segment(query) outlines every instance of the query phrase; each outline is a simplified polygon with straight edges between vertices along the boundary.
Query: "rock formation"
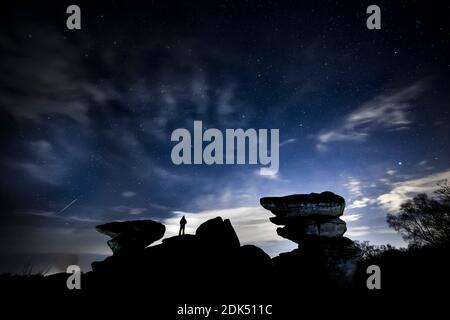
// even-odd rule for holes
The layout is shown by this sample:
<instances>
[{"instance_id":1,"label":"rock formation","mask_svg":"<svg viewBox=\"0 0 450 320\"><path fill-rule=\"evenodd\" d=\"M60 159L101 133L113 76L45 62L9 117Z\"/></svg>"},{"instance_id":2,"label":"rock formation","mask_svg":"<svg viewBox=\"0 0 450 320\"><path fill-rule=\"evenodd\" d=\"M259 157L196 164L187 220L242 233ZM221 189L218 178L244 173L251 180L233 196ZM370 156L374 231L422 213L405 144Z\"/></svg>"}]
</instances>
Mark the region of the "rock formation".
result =
<instances>
[{"instance_id":1,"label":"rock formation","mask_svg":"<svg viewBox=\"0 0 450 320\"><path fill-rule=\"evenodd\" d=\"M151 288L151 293L158 294L165 292L171 296L184 294L183 288L195 288L197 292L207 297L213 292L217 294L233 291L239 284L239 294L245 295L246 290L261 292L273 282L273 266L271 258L260 248L250 245L241 246L237 235L229 219L224 219L217 217L206 221L199 226L194 234L177 235L163 239L161 243L144 248L142 242L130 251L128 246L120 249L121 254L114 254L104 260L92 263L93 272L89 275L92 287L102 290L114 290L118 287L127 289L144 288ZM129 224L97 227L102 232L115 236L131 235L132 230L139 230L139 234L144 228L136 228L135 222ZM146 221L146 229L149 233L149 240L158 238L163 234L154 232L161 224L151 221ZM122 241L114 241L112 248L118 242L121 246Z\"/></svg>"},{"instance_id":2,"label":"rock formation","mask_svg":"<svg viewBox=\"0 0 450 320\"><path fill-rule=\"evenodd\" d=\"M344 221L338 218L343 214L345 203L345 199L331 192L324 192L320 194L312 193L308 195L304 194L300 194L281 197L265 197L260 199L261 205L277 216L269 219L275 224L285 226L282 228L278 228L276 233L299 244L305 237L311 236L332 237L341 237L346 231L346 225Z\"/></svg>"},{"instance_id":3,"label":"rock formation","mask_svg":"<svg viewBox=\"0 0 450 320\"><path fill-rule=\"evenodd\" d=\"M138 220L134 221L114 222L96 226L97 231L113 238L107 242L114 254L116 254L132 252L143 249L152 243L162 238L165 232L165 226L161 223L150 220Z\"/></svg>"},{"instance_id":4,"label":"rock formation","mask_svg":"<svg viewBox=\"0 0 450 320\"><path fill-rule=\"evenodd\" d=\"M330 192L324 192L320 194L296 195L281 197L269 197L260 199L262 206L276 214L269 220L280 226L277 231L279 235L295 242L299 245L298 249L271 258L260 248L250 245L242 246L230 220L218 217L205 221L199 226L194 234L179 235L163 239L161 244L147 246L164 236L165 226L152 220L117 222L97 226L97 230L112 237L107 243L115 253L103 261L93 263L90 283L93 287L113 290L116 286L129 289L138 286L151 287L154 293L159 294L162 290L179 287L180 283L189 288L196 288L207 296L212 292L225 292L230 291L244 295L248 293L264 295L278 288L287 293L298 288L309 291L351 286L359 255L359 250L351 240L343 236L346 230L346 223L339 218L343 213L345 205L343 198Z\"/></svg>"},{"instance_id":5,"label":"rock formation","mask_svg":"<svg viewBox=\"0 0 450 320\"><path fill-rule=\"evenodd\" d=\"M205 241L203 242L213 245L217 248L229 248L234 249L240 247L240 242L238 237L228 218L224 220L220 217L216 217L205 222L198 227L196 231L196 236L200 239Z\"/></svg>"},{"instance_id":6,"label":"rock formation","mask_svg":"<svg viewBox=\"0 0 450 320\"><path fill-rule=\"evenodd\" d=\"M280 197L266 197L260 199L261 205L276 215L270 219L274 224L284 226L277 229L277 233L283 237L299 244L299 249L286 253L281 254L273 260L278 270L282 270L280 274L290 274L294 271L311 275L311 279L327 282L333 282L338 286L349 286L357 266L357 261L359 257L359 249L350 239L343 237L346 230L346 223L339 218L343 213L345 206L345 199L331 192L322 192L324 193L299 194Z\"/></svg>"}]
</instances>

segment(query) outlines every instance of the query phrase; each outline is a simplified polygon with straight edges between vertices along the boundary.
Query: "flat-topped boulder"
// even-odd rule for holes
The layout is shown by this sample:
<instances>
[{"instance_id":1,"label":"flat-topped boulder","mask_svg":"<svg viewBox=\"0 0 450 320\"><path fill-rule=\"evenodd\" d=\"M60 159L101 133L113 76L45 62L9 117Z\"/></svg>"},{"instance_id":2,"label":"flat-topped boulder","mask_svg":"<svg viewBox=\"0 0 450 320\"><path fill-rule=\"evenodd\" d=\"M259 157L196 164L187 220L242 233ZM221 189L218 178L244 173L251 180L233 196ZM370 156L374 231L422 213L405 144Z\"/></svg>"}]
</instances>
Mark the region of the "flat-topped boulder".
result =
<instances>
[{"instance_id":1,"label":"flat-topped boulder","mask_svg":"<svg viewBox=\"0 0 450 320\"><path fill-rule=\"evenodd\" d=\"M108 241L108 245L115 254L120 253L134 252L134 251L143 249L152 243L162 238L165 232L165 226L158 222L151 220L133 220L135 221L112 222L96 226L96 230L101 233L110 236L112 239Z\"/></svg>"},{"instance_id":2,"label":"flat-topped boulder","mask_svg":"<svg viewBox=\"0 0 450 320\"><path fill-rule=\"evenodd\" d=\"M327 238L342 237L347 230L346 223L342 220L338 218L324 218L320 219L302 218L297 219L291 219L291 222L287 224L283 227L278 228L277 231L278 235L298 243L306 238L311 237L325 237Z\"/></svg>"},{"instance_id":3,"label":"flat-topped boulder","mask_svg":"<svg viewBox=\"0 0 450 320\"><path fill-rule=\"evenodd\" d=\"M347 229L345 221L338 218L343 214L345 206L345 198L328 191L320 193L300 194L296 194L280 197L265 197L260 199L261 205L266 209L270 210L276 216L270 218L271 223L282 226L276 230L278 235L300 244L306 238L338 238L343 236Z\"/></svg>"},{"instance_id":4,"label":"flat-topped boulder","mask_svg":"<svg viewBox=\"0 0 450 320\"><path fill-rule=\"evenodd\" d=\"M344 198L331 192L327 191L319 194L318 193L302 194L296 194L280 197L264 197L260 199L260 203L265 209L269 210L278 217L313 216L311 215L320 216L320 215L338 217L342 215L345 207L345 202Z\"/></svg>"}]
</instances>

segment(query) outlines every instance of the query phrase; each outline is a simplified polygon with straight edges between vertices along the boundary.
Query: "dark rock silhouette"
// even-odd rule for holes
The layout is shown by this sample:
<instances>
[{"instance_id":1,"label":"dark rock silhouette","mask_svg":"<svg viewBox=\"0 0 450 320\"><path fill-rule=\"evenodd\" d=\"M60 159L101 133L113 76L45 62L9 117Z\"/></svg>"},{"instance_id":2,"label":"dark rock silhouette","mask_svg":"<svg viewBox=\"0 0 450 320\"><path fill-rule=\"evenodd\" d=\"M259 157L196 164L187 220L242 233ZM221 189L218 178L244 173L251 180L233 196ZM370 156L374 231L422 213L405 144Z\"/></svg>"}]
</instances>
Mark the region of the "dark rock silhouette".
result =
<instances>
[{"instance_id":1,"label":"dark rock silhouette","mask_svg":"<svg viewBox=\"0 0 450 320\"><path fill-rule=\"evenodd\" d=\"M218 287L225 292L232 290L238 285L245 283L249 285L248 290L258 291L257 288L269 285L274 279L274 273L272 260L264 251L257 247L249 245L241 246L238 238L229 220L216 217L205 222L198 227L195 234L179 235L164 239L161 244L135 250L128 255L115 254L102 261L92 263L93 270L89 275L89 286L95 290L108 290L112 286L127 289L145 287L150 286L154 292L168 291L171 295L182 294L182 292L170 292L172 288L180 287L179 278L182 273L184 287L197 288L200 295L208 296L209 292L217 292ZM239 293L244 294L247 289L240 287ZM268 279L261 281L263 273Z\"/></svg>"},{"instance_id":2,"label":"dark rock silhouette","mask_svg":"<svg viewBox=\"0 0 450 320\"><path fill-rule=\"evenodd\" d=\"M274 319L286 319L307 317L309 311L313 316L322 315L334 317L348 304L368 303L368 310L374 310L387 301L399 301L397 291L406 297L415 296L448 286L448 248L421 248L405 250L389 250L380 255L366 259L360 257L361 247L339 233L324 233L324 224L338 217L325 214L324 205L319 205L319 214L315 214L312 208L318 203L322 203L320 194L315 194L311 204L307 204L308 195L284 197L283 202L286 208L291 204L284 199L302 199L301 206L308 208L306 216L296 214L293 220L289 219L281 230L282 235L298 243L298 248L271 258L261 249L253 245L241 245L230 221L219 217L206 221L197 228L195 234L179 235L163 239L160 244L146 245L162 237L165 227L156 221L135 221L107 224L98 227L99 231L112 236L114 254L102 261L92 263L92 271L81 274L81 290L68 290L66 284L68 273L61 273L48 276L35 275L23 276L0 275L0 288L10 296L12 291L17 293L17 301L23 301L24 292L34 300L38 297L46 298L44 305L66 303L64 310L72 310L74 305L90 305L104 317L107 309L116 316L116 310L122 308L126 313L141 308L143 312L162 319L171 318L178 307L195 303L214 305L245 303L273 305ZM379 265L382 270L382 295L367 289L367 265ZM310 224L320 224L320 233L309 232ZM387 300L385 288L394 294ZM331 193L326 193L325 199L332 199ZM300 213L306 210L295 209ZM334 290L343 288L352 290Z\"/></svg>"},{"instance_id":3,"label":"dark rock silhouette","mask_svg":"<svg viewBox=\"0 0 450 320\"><path fill-rule=\"evenodd\" d=\"M235 249L240 247L240 242L236 233L229 219L224 220L220 217L216 217L205 222L198 227L196 231L196 236L202 241L217 248L224 248Z\"/></svg>"},{"instance_id":4,"label":"dark rock silhouette","mask_svg":"<svg viewBox=\"0 0 450 320\"><path fill-rule=\"evenodd\" d=\"M168 283L175 282L168 287L180 285L172 277L180 273L190 275L183 282L185 286L201 288L203 293L216 289L219 281L223 290L234 290L238 284L240 293L244 294L248 290L260 293L277 286L277 282L290 286L300 286L310 289L351 286L359 255L359 249L350 239L343 237L346 227L345 222L338 218L343 214L345 203L343 198L330 192L318 194L261 198L261 204L277 215L271 221L284 227L277 229L278 234L299 244L299 248L291 252L283 253L272 259L260 248L250 245L241 246L239 239L229 219L217 217L204 222L198 227L194 235L190 234L174 236L163 240L161 244L145 248L148 243L157 239L163 235L162 225L154 221L105 224L96 228L102 232L112 235L114 255L101 262L93 262L92 283L94 287L107 287L111 277L115 278L114 285L129 287L148 284L157 290L164 290ZM145 238L146 242L134 239L141 239L143 231L148 233ZM128 254L115 254L119 252Z\"/></svg>"},{"instance_id":5,"label":"dark rock silhouette","mask_svg":"<svg viewBox=\"0 0 450 320\"><path fill-rule=\"evenodd\" d=\"M165 232L165 226L161 223L150 220L135 220L137 221L114 222L96 226L96 230L113 238L107 242L113 253L117 254L130 252L142 249L163 237Z\"/></svg>"},{"instance_id":6,"label":"dark rock silhouette","mask_svg":"<svg viewBox=\"0 0 450 320\"><path fill-rule=\"evenodd\" d=\"M418 248L414 250L390 250L366 260L360 256L361 246L339 234L312 233L308 230L311 220L323 227L325 222L338 218L324 214L323 205L318 206L320 214L315 214L311 207L320 202L320 195L315 194L311 205L306 204L307 195L286 197L283 202L289 208L288 199L302 199L302 205L308 208L306 217L297 214L294 220L288 220L281 232L292 232L284 236L298 243L298 248L271 258L261 249L253 245L241 245L230 221L219 217L206 221L199 226L194 234L179 235L163 239L160 244L145 247L163 235L165 228L162 224L152 221L114 223L98 226L99 231L113 236L114 255L92 264L93 271L81 274L81 290L68 290L66 286L68 274L62 273L46 276L0 276L0 286L4 292L16 291L19 299L23 299L24 292L35 297L70 302L69 309L75 301L82 305L88 303L103 316L106 309L116 314L117 307L128 311L141 307L153 315L162 314L161 319L169 318L178 307L194 303L217 305L242 303L271 304L276 319L302 318L309 312L315 316L327 312L332 317L350 302L369 303L372 309L374 303L378 306L389 300L380 300L383 296L367 289L367 265L377 264L382 268L382 288L407 293L415 292L414 296L448 284L448 264L443 257L448 257L448 248ZM110 304L112 308L98 308L99 301L104 301L105 306ZM303 220L308 222L301 227L296 224ZM394 295L390 301L397 301L398 295ZM325 198L332 199L331 195L327 193ZM142 236L145 229L149 233Z\"/></svg>"},{"instance_id":7,"label":"dark rock silhouette","mask_svg":"<svg viewBox=\"0 0 450 320\"><path fill-rule=\"evenodd\" d=\"M289 219L289 221L284 221L283 224L287 224L282 228L278 228L277 233L281 236L294 242L299 243L306 237L314 236L327 237L341 237L346 231L346 224L343 220L336 218L326 218L322 217L318 218L314 218L306 217L308 218L299 217ZM279 222L275 224L281 223Z\"/></svg>"},{"instance_id":8,"label":"dark rock silhouette","mask_svg":"<svg viewBox=\"0 0 450 320\"><path fill-rule=\"evenodd\" d=\"M327 191L319 194L315 193L305 194L297 194L280 197L264 197L260 199L260 203L264 208L269 210L278 217L302 216L317 215L333 216L338 217L342 215L345 207L345 202L344 198L331 192Z\"/></svg>"},{"instance_id":9,"label":"dark rock silhouette","mask_svg":"<svg viewBox=\"0 0 450 320\"><path fill-rule=\"evenodd\" d=\"M137 241L126 241L122 246L122 234L134 239L135 222L123 225L120 229L113 223L114 228L100 226L103 233L115 231L113 241L119 236L120 251L130 254L115 254L101 262L93 262L92 283L94 287L107 287L111 276L115 279L114 284L126 287L149 284L156 290L164 290L170 282L175 280L169 279L181 272L190 276L183 280L184 286L202 288L201 292L215 291L219 283L225 292L227 288L233 291L238 284L240 293L244 294L248 290L260 293L277 286L277 282L290 286L300 286L310 289L351 286L359 255L359 249L350 239L343 237L346 227L345 222L338 218L343 212L346 203L343 198L330 192L320 194L298 195L276 198L261 198L261 204L276 214L272 222L285 226L277 230L278 234L299 244L299 248L291 252L281 254L272 259L261 249L250 245L242 246L230 220L217 217L204 222L197 229L194 235L190 234L174 236L163 240L161 244L147 247ZM148 221L149 239L154 240L163 234L154 230L160 223ZM178 287L176 282L168 286Z\"/></svg>"},{"instance_id":10,"label":"dark rock silhouette","mask_svg":"<svg viewBox=\"0 0 450 320\"><path fill-rule=\"evenodd\" d=\"M345 222L337 218L342 215L345 207L345 201L342 197L330 192L322 192L324 193L299 194L282 197L265 197L260 199L261 205L277 216L269 219L275 224L285 226L282 228L278 228L277 233L281 236L298 243L306 237L311 236L336 237L342 236L346 230L346 226Z\"/></svg>"},{"instance_id":11,"label":"dark rock silhouette","mask_svg":"<svg viewBox=\"0 0 450 320\"><path fill-rule=\"evenodd\" d=\"M298 248L271 258L261 249L252 245L241 245L238 237L229 219L217 217L204 222L199 226L194 234L183 234L163 239L160 244L149 246L155 241L162 238L165 232L165 226L159 222L148 220L107 223L96 227L97 231L113 237L107 242L114 254L104 260L92 263L92 271L82 275L82 286L85 291L107 296L115 292L145 292L145 298L167 296L174 300L185 301L186 297L202 299L209 299L213 297L222 301L230 296L244 298L251 296L259 301L275 296L282 299L291 298L291 292L324 292L334 288L346 288L353 287L355 271L361 250L349 239L343 236L346 229L345 222L338 218L344 211L345 202L343 198L330 192L325 192L320 194L298 195L275 198L261 198L261 204L276 214L270 221L282 226L277 231L279 235L298 243ZM34 283L43 283L50 288L66 289L65 280L68 274L63 273L39 279Z\"/></svg>"},{"instance_id":12,"label":"dark rock silhouette","mask_svg":"<svg viewBox=\"0 0 450 320\"><path fill-rule=\"evenodd\" d=\"M289 275L293 272L307 274L312 277L308 278L285 279L293 283L314 286L319 282L329 284L338 287L347 287L352 285L360 253L359 249L350 239L342 237L346 230L346 223L337 217L342 216L345 206L345 199L329 191L321 193L301 194L279 197L265 197L260 200L261 205L277 216L269 219L275 224L284 226L277 229L277 233L281 236L299 244L299 248L291 252L281 254L273 259L276 268L281 276ZM307 283L310 279L314 279L312 283Z\"/></svg>"}]
</instances>

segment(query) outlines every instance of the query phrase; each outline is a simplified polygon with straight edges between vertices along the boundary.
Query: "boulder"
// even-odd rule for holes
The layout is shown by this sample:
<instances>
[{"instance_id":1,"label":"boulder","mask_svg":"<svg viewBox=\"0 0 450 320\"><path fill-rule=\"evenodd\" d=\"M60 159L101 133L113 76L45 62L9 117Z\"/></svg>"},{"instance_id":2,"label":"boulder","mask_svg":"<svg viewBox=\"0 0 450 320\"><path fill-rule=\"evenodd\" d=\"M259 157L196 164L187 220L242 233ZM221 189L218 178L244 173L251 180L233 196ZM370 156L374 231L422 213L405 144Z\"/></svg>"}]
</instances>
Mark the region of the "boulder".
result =
<instances>
[{"instance_id":1,"label":"boulder","mask_svg":"<svg viewBox=\"0 0 450 320\"><path fill-rule=\"evenodd\" d=\"M134 220L136 221L113 222L96 226L97 231L113 238L107 242L114 254L132 252L143 249L152 243L162 238L165 232L165 226L158 222L151 220Z\"/></svg>"},{"instance_id":2,"label":"boulder","mask_svg":"<svg viewBox=\"0 0 450 320\"><path fill-rule=\"evenodd\" d=\"M290 252L282 253L278 256L273 258L273 262L281 280L294 289L300 287L304 288L304 290L335 287L336 288L348 288L353 286L353 282L361 252L355 243L346 237L332 238L314 237L305 239L298 248Z\"/></svg>"},{"instance_id":3,"label":"boulder","mask_svg":"<svg viewBox=\"0 0 450 320\"><path fill-rule=\"evenodd\" d=\"M269 210L278 217L294 217L301 216L305 217L310 216L329 216L338 217L342 215L345 207L345 202L344 198L331 192L327 191L319 194L315 193L305 194L297 194L280 197L264 197L260 199L260 203L265 209Z\"/></svg>"},{"instance_id":4,"label":"boulder","mask_svg":"<svg viewBox=\"0 0 450 320\"><path fill-rule=\"evenodd\" d=\"M231 224L229 219L224 220L219 216L203 223L197 228L196 233L197 238L201 241L204 245L217 247L224 248L236 249L240 247L240 242L234 229Z\"/></svg>"},{"instance_id":5,"label":"boulder","mask_svg":"<svg viewBox=\"0 0 450 320\"><path fill-rule=\"evenodd\" d=\"M345 200L340 196L328 191L320 193L300 194L289 195L282 197L265 197L260 199L261 205L275 214L275 217L270 218L271 222L278 225L285 226L277 229L277 233L281 236L297 243L308 237L320 237L331 238L342 237L347 230L345 222L337 217L342 216L345 206Z\"/></svg>"},{"instance_id":6,"label":"boulder","mask_svg":"<svg viewBox=\"0 0 450 320\"><path fill-rule=\"evenodd\" d=\"M298 218L296 219L292 219L284 225L285 227L276 229L278 234L283 237L291 240L298 243L306 237L316 236L319 237L341 237L347 231L346 224L343 220L336 218L324 218L320 219L302 218Z\"/></svg>"}]
</instances>

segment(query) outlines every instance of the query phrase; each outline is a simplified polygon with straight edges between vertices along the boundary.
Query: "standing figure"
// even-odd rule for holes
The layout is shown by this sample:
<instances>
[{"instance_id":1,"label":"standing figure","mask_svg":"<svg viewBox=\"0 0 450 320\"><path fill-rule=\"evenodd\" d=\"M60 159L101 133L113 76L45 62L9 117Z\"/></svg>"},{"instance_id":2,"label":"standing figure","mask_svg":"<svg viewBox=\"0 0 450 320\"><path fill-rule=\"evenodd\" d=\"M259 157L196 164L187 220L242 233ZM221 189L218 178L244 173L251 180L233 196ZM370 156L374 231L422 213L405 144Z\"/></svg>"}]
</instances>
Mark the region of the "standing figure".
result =
<instances>
[{"instance_id":1,"label":"standing figure","mask_svg":"<svg viewBox=\"0 0 450 320\"><path fill-rule=\"evenodd\" d=\"M179 235L185 234L185 226L187 222L185 218L185 216L183 216L180 221L180 226Z\"/></svg>"}]
</instances>

